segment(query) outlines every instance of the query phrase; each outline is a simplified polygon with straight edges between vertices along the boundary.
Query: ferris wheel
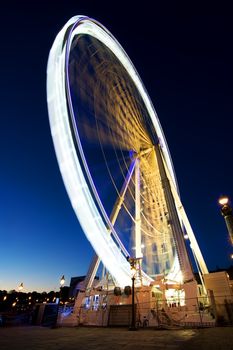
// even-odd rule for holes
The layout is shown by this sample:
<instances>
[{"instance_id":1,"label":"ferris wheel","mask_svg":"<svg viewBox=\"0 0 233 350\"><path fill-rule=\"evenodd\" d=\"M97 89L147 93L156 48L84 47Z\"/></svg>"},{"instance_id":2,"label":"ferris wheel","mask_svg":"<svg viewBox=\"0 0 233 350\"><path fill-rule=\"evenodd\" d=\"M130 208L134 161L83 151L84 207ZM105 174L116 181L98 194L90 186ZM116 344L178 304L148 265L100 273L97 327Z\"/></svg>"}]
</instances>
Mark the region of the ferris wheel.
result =
<instances>
[{"instance_id":1,"label":"ferris wheel","mask_svg":"<svg viewBox=\"0 0 233 350\"><path fill-rule=\"evenodd\" d=\"M188 235L197 264L203 274L208 272L203 258L179 197L175 174L167 144L160 123L148 94L136 70L126 53L117 41L105 27L95 20L85 16L76 16L69 20L57 36L50 52L47 71L47 98L51 131L58 162L65 186L74 210L85 234L93 247L98 257L120 286L130 285L131 275L128 257L140 258L142 269L142 284L149 285L159 274L174 281L180 281L181 277L189 281L192 277L192 272L183 237L184 229Z\"/></svg>"}]
</instances>

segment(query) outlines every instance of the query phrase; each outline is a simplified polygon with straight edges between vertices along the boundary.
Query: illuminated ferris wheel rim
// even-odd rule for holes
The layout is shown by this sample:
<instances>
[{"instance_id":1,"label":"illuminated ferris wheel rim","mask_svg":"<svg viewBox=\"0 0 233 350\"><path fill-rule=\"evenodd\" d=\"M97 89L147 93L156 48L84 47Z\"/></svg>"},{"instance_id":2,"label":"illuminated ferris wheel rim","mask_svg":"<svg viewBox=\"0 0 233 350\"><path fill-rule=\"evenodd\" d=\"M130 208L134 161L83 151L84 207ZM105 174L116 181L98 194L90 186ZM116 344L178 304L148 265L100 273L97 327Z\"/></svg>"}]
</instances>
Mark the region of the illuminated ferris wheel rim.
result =
<instances>
[{"instance_id":1,"label":"illuminated ferris wheel rim","mask_svg":"<svg viewBox=\"0 0 233 350\"><path fill-rule=\"evenodd\" d=\"M134 66L127 54L120 44L112 34L100 23L94 19L90 18L86 16L76 16L71 19L71 21L74 20L72 29L70 31L68 39L67 37L66 56L66 78L67 88L69 92L69 102L71 107L72 105L70 94L68 72L69 58L71 45L75 35L82 34L87 34L94 37L100 41L111 50L125 68L131 78L134 82L144 102L149 114L152 121L157 134L164 158L171 176L177 189L178 185L177 184L176 177L172 161L165 137L159 120L152 103L144 86L141 79Z\"/></svg>"},{"instance_id":2,"label":"illuminated ferris wheel rim","mask_svg":"<svg viewBox=\"0 0 233 350\"><path fill-rule=\"evenodd\" d=\"M91 178L77 130L72 105L69 82L68 70L70 50L75 35L86 34L96 38L111 50L125 68L138 90L144 102L157 134L165 161L171 177L176 185L175 175L166 141L156 113L140 78L133 65L125 52L118 42L106 28L96 21L85 16L77 16L70 19L60 32L56 38L50 53L48 65L47 93L50 124L56 153L61 173L73 207L84 231L99 257L107 268L121 285L125 285L129 284L131 276L130 267L125 258L127 252L119 240L118 245L113 246L107 229L99 213L100 208L103 215L109 221L98 195L97 191L93 188L99 207L97 208L87 184L75 148L75 142L77 143L84 167L90 182L94 185ZM144 274L145 280L149 283L152 279ZM73 130L71 131L70 119L72 120ZM108 223L114 233L114 227L108 222ZM74 141L73 131L76 135Z\"/></svg>"}]
</instances>

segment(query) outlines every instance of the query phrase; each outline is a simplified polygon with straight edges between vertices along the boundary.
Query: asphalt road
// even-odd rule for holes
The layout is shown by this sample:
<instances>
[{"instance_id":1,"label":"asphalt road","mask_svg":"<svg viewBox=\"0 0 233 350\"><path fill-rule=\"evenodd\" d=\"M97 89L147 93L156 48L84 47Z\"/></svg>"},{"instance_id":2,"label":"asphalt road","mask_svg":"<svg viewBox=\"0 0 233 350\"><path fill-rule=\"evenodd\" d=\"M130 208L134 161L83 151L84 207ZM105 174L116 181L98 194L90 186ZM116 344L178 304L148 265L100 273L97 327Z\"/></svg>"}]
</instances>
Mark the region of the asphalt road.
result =
<instances>
[{"instance_id":1,"label":"asphalt road","mask_svg":"<svg viewBox=\"0 0 233 350\"><path fill-rule=\"evenodd\" d=\"M0 350L22 350L80 350L114 350L118 349L123 350L175 349L196 350L233 350L233 327L201 329L168 330L142 329L134 332L124 328L93 328L89 327L65 328L58 328L52 329L43 327L31 326L25 327L5 327L0 328Z\"/></svg>"}]
</instances>

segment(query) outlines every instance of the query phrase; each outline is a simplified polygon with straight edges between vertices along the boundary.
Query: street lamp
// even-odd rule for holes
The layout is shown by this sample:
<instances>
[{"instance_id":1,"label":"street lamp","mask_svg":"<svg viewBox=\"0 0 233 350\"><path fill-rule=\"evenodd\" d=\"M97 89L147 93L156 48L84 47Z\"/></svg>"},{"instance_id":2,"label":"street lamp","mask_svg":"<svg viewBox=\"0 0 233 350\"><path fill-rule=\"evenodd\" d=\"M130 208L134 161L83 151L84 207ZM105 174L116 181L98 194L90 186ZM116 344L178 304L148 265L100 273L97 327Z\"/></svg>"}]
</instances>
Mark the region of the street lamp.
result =
<instances>
[{"instance_id":1,"label":"street lamp","mask_svg":"<svg viewBox=\"0 0 233 350\"><path fill-rule=\"evenodd\" d=\"M23 288L23 283L21 283L18 287L19 292L21 292L22 291L24 287Z\"/></svg>"},{"instance_id":2,"label":"street lamp","mask_svg":"<svg viewBox=\"0 0 233 350\"><path fill-rule=\"evenodd\" d=\"M60 280L60 286L61 284L60 291L60 300L61 302L62 294L62 288L65 282L65 278L63 274Z\"/></svg>"},{"instance_id":3,"label":"street lamp","mask_svg":"<svg viewBox=\"0 0 233 350\"><path fill-rule=\"evenodd\" d=\"M223 196L219 198L219 204L222 206L227 205L229 202L229 198L225 196Z\"/></svg>"},{"instance_id":4,"label":"street lamp","mask_svg":"<svg viewBox=\"0 0 233 350\"><path fill-rule=\"evenodd\" d=\"M65 278L63 274L60 280L60 282L61 288L63 286L65 282Z\"/></svg>"},{"instance_id":5,"label":"street lamp","mask_svg":"<svg viewBox=\"0 0 233 350\"><path fill-rule=\"evenodd\" d=\"M130 331L136 331L137 329L135 323L136 323L135 316L135 283L136 267L136 263L138 259L136 258L128 258L128 262L129 261L132 273L132 278L131 276L132 282L132 309L131 326L129 328Z\"/></svg>"},{"instance_id":6,"label":"street lamp","mask_svg":"<svg viewBox=\"0 0 233 350\"><path fill-rule=\"evenodd\" d=\"M231 244L233 245L233 214L232 209L229 203L229 199L227 196L223 196L219 198L219 201L218 201L221 207L221 213L223 216L224 217L227 228L229 235Z\"/></svg>"}]
</instances>

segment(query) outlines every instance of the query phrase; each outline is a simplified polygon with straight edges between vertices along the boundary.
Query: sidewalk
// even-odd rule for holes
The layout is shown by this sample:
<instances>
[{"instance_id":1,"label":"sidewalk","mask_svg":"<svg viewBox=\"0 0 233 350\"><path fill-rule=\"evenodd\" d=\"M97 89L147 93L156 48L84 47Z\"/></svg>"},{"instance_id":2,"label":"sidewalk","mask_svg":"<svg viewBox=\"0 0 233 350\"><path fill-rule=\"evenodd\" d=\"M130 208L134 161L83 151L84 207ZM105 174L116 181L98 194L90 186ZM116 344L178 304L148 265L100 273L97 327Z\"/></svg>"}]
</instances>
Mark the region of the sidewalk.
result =
<instances>
[{"instance_id":1,"label":"sidewalk","mask_svg":"<svg viewBox=\"0 0 233 350\"><path fill-rule=\"evenodd\" d=\"M59 328L53 329L42 327L30 326L24 327L12 327L0 329L0 349L5 350L82 350L144 350L161 349L218 350L233 350L233 327L220 328L175 330L160 330L150 329L134 331L130 331L125 328L88 328L84 327L76 328Z\"/></svg>"}]
</instances>

